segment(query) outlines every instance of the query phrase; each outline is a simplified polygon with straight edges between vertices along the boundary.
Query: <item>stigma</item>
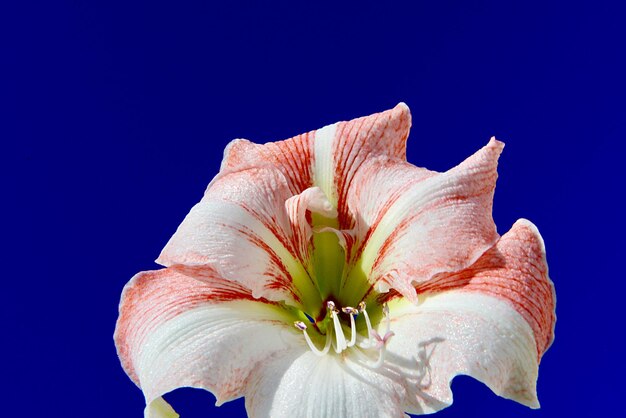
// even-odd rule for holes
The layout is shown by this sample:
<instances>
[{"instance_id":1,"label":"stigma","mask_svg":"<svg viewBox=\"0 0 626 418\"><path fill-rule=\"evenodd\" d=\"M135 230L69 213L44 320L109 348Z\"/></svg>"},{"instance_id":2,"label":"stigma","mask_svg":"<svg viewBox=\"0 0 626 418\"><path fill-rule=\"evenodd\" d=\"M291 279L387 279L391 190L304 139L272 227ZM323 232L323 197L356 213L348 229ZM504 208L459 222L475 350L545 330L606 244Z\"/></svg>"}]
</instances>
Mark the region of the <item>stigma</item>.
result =
<instances>
[{"instance_id":1,"label":"stigma","mask_svg":"<svg viewBox=\"0 0 626 418\"><path fill-rule=\"evenodd\" d=\"M388 305L384 303L382 310L385 331L382 336L372 326L370 318L366 309L367 305L365 301L360 302L356 308L348 306L339 309L333 301L327 301L326 306L326 315L322 322L326 322L325 341L323 348L318 348L309 335L307 325L302 321L294 321L294 327L303 333L307 345L314 354L321 356L328 354L332 348L334 353L339 354L349 349L354 352L357 358L374 368L380 367L384 362L386 347L388 342L394 334L390 329L390 315ZM360 315L365 322L367 332L366 336L358 334L356 327L356 319ZM340 312L348 316L350 323L348 339L344 332L344 328L339 317ZM372 352L379 354L373 360L371 355Z\"/></svg>"}]
</instances>

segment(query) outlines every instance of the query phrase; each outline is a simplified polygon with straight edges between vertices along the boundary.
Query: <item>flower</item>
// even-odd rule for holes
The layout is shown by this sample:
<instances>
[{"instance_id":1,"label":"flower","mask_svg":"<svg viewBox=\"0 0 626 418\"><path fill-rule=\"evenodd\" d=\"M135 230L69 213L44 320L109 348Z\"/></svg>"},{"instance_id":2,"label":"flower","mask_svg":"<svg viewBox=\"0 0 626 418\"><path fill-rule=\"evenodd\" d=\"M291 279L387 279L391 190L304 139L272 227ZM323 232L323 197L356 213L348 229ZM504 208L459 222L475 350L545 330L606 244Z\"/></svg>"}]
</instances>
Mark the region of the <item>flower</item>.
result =
<instances>
[{"instance_id":1,"label":"flower","mask_svg":"<svg viewBox=\"0 0 626 418\"><path fill-rule=\"evenodd\" d=\"M539 407L535 391L539 361L553 340L555 295L548 273L543 242L534 224L520 219L500 238L491 215L497 162L504 145L495 139L459 165L442 174L406 163L405 148L411 122L408 106L400 104L392 110L333 125L283 141L257 145L245 140L235 140L227 146L219 174L213 179L200 202L189 213L156 261L166 268L137 274L124 288L114 340L126 374L144 391L147 418L178 416L161 396L181 386L203 388L214 393L219 404L245 395L247 413L253 417L391 417L434 412L452 404L451 379L460 373L472 376L488 385L495 393L533 408Z\"/></svg>"}]
</instances>

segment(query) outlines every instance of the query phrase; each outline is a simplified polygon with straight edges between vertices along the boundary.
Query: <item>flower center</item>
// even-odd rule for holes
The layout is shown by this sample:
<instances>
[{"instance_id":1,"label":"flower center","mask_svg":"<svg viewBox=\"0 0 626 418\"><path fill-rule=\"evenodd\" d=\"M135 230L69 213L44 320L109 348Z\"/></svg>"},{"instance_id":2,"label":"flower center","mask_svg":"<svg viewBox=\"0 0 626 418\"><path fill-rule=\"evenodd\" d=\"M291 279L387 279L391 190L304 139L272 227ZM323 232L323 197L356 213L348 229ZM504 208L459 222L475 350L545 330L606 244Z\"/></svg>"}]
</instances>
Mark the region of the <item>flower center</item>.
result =
<instances>
[{"instance_id":1,"label":"flower center","mask_svg":"<svg viewBox=\"0 0 626 418\"><path fill-rule=\"evenodd\" d=\"M299 279L298 283L311 283L313 287L299 287L302 306L291 308L297 319L294 323L295 327L302 332L309 348L317 355L326 355L332 351L338 355L349 349L371 366L378 367L383 363L386 344L393 334L390 330L389 310L386 304L381 306L363 268L355 262L354 245L354 231L343 229L339 222L336 202L332 203L320 188L312 187L293 197L287 203L291 214L299 213L298 220L299 224L294 224L295 229L302 232L298 237L306 237L304 244L303 270L307 276ZM385 331L382 337L372 326L372 322L377 326L384 323ZM365 298L370 305L370 313L366 309ZM311 324L307 327L308 322L304 321L305 316Z\"/></svg>"},{"instance_id":2,"label":"flower center","mask_svg":"<svg viewBox=\"0 0 626 418\"><path fill-rule=\"evenodd\" d=\"M313 322L320 335L325 334L325 342L323 348L318 348L309 335L307 325L302 321L295 321L294 326L302 332L309 347L316 355L322 356L330 352L331 345L335 353L339 354L351 347L355 347L354 352L360 359L371 367L376 368L380 367L384 361L386 345L389 340L394 334L390 329L390 317L388 305L384 304L382 309L385 325L385 333L382 337L372 326L364 301L360 302L357 308L346 306L339 310L333 301L327 301L326 306L327 314L321 322L324 326L320 327L317 322ZM359 335L356 325L356 317L363 318L367 331L367 336ZM344 332L344 325L340 318L340 312L348 316L350 324L349 328L350 336L349 341ZM371 359L367 354L373 351L378 352L376 360ZM320 329L325 329L324 334Z\"/></svg>"}]
</instances>

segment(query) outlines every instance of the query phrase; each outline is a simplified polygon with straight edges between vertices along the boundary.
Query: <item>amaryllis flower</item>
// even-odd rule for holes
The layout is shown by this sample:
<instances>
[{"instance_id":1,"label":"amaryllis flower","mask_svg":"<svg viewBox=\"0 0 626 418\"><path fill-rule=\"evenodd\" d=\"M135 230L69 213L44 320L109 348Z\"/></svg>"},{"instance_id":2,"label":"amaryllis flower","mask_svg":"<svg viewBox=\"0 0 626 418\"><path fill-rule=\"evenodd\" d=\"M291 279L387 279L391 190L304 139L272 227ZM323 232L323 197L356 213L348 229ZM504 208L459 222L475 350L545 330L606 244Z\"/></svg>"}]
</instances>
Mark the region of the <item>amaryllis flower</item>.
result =
<instances>
[{"instance_id":1,"label":"amaryllis flower","mask_svg":"<svg viewBox=\"0 0 626 418\"><path fill-rule=\"evenodd\" d=\"M145 417L178 416L161 396L181 386L211 390L219 404L244 396L250 417L392 417L435 412L453 403L450 382L458 374L470 375L488 385L495 393L536 409L539 405L535 391L539 361L553 340L555 298L546 263L543 240L532 223L520 219L500 238L491 217L497 162L504 145L495 139L457 166L441 174L406 163L405 146L411 122L408 106L400 104L392 110L347 122L342 122L286 140L259 145L240 139L228 144L220 171L162 251L157 261L166 268L139 273L124 287L115 337L119 356L126 373L142 389L147 403Z\"/></svg>"}]
</instances>

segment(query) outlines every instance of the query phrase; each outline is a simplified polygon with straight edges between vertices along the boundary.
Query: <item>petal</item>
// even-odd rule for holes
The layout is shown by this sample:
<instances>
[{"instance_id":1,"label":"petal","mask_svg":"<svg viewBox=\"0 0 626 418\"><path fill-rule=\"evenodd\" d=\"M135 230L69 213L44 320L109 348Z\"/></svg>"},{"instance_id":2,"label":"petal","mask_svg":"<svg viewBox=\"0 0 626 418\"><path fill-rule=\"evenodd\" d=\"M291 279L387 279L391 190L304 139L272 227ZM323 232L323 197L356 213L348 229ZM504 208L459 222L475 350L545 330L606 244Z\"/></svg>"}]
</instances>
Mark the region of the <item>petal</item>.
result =
<instances>
[{"instance_id":1,"label":"petal","mask_svg":"<svg viewBox=\"0 0 626 418\"><path fill-rule=\"evenodd\" d=\"M238 282L250 289L255 297L264 297L275 301L284 300L294 305L311 302L317 304L314 285L299 260L299 250L295 244L292 228L285 203L293 194L283 175L272 167L260 167L230 173L213 182L200 202L192 209L163 250L157 262L168 267L175 264L188 267L201 274L201 266L211 266L225 278Z\"/></svg>"},{"instance_id":2,"label":"petal","mask_svg":"<svg viewBox=\"0 0 626 418\"><path fill-rule=\"evenodd\" d=\"M163 394L183 386L202 388L210 391L216 396L218 404L243 395L246 380L251 370L266 358L280 351L297 347L304 351L304 344L300 335L287 328L288 320L282 310L265 300L254 300L250 292L237 284L215 276L200 281L178 273L172 269L139 273L126 285L120 305L120 315L116 327L115 338L118 354L127 373L143 390L147 405L146 416L163 416L163 412L172 413L160 398Z\"/></svg>"},{"instance_id":3,"label":"petal","mask_svg":"<svg viewBox=\"0 0 626 418\"><path fill-rule=\"evenodd\" d=\"M336 210L328 200L319 187L312 187L303 191L303 192L288 199L285 203L286 210L291 224L294 243L297 247L300 260L305 263L309 262L311 241L313 233L310 216L311 213L316 213L329 218L333 218L337 216Z\"/></svg>"},{"instance_id":4,"label":"petal","mask_svg":"<svg viewBox=\"0 0 626 418\"><path fill-rule=\"evenodd\" d=\"M179 264L189 266L213 265L225 278L238 281L252 290L254 295L274 300L283 300L296 305L305 305L306 310L314 310L313 305L319 305L319 300L304 300L315 294L314 283L301 266L303 245L300 239L294 237L284 205L288 198L303 192L313 184L318 186L334 207L339 207L338 230L346 229L354 220L348 212L346 193L356 171L369 157L384 155L394 158L405 158L405 144L410 126L410 114L407 105L400 104L391 110L348 122L341 122L321 129L312 134L304 134L285 141L258 145L242 140L234 140L226 149L221 171L209 186L202 201L194 207L168 243L157 261L164 266ZM343 242L352 236L341 233Z\"/></svg>"},{"instance_id":5,"label":"petal","mask_svg":"<svg viewBox=\"0 0 626 418\"><path fill-rule=\"evenodd\" d=\"M406 392L402 385L396 378L365 367L347 357L330 355L317 356L310 352L304 353L293 351L273 357L252 374L246 394L246 409L250 417L297 418L305 417L310 418L342 417L347 418L378 418L403 416L403 399Z\"/></svg>"},{"instance_id":6,"label":"petal","mask_svg":"<svg viewBox=\"0 0 626 418\"><path fill-rule=\"evenodd\" d=\"M503 235L495 246L484 254L478 261L469 268L454 274L444 274L417 287L418 294L442 292L453 289L461 289L466 292L476 292L504 300L512 306L529 324L535 337L538 359L545 352L554 339L555 313L556 298L553 284L549 277L543 240L536 227L529 221L521 219L514 224L510 231Z\"/></svg>"},{"instance_id":7,"label":"petal","mask_svg":"<svg viewBox=\"0 0 626 418\"><path fill-rule=\"evenodd\" d=\"M348 208L346 199L349 187L357 170L368 158L383 155L393 158L406 160L406 142L411 124L410 110L403 102L390 110L345 122L336 123L314 131L285 140L259 145L240 139L231 142L225 151L220 174L255 167L273 165L284 174L290 186L298 193L312 186L319 186L340 213L340 224L344 230L352 221Z\"/></svg>"},{"instance_id":8,"label":"petal","mask_svg":"<svg viewBox=\"0 0 626 418\"><path fill-rule=\"evenodd\" d=\"M469 375L483 382L499 396L511 399L533 408L539 407L536 395L536 384L538 365L532 329L523 317L505 301L485 294L455 290L424 297L420 305L407 307L407 311L392 319L391 329L396 333L387 345L386 368L395 372L405 380L407 386L413 386L413 396L409 413L431 413L452 404L451 380L458 374ZM392 306L392 315L401 311L397 306Z\"/></svg>"},{"instance_id":9,"label":"petal","mask_svg":"<svg viewBox=\"0 0 626 418\"><path fill-rule=\"evenodd\" d=\"M351 208L357 215L357 229L361 243L354 256L359 260L356 272L361 272L382 291L392 286L412 300L416 301L412 283L426 281L438 273L460 270L470 265L496 242L498 237L492 217L492 202L497 174L497 161L503 147L502 143L493 139L485 147L456 167L444 173L434 173L414 167L406 163L381 158L373 160L361 169L354 183L350 203Z\"/></svg>"},{"instance_id":10,"label":"petal","mask_svg":"<svg viewBox=\"0 0 626 418\"><path fill-rule=\"evenodd\" d=\"M349 188L357 171L362 164L369 159L378 156L386 156L399 159L406 160L406 140L408 136L411 124L411 117L409 109L404 103L400 103L394 109L345 122L327 126L317 131L315 137L314 183L322 189L339 211L339 222L341 229L348 229L353 221L348 206L348 199Z\"/></svg>"},{"instance_id":11,"label":"petal","mask_svg":"<svg viewBox=\"0 0 626 418\"><path fill-rule=\"evenodd\" d=\"M150 402L146 407L144 413L144 418L179 418L180 415L175 412L175 411L163 398L159 397Z\"/></svg>"},{"instance_id":12,"label":"petal","mask_svg":"<svg viewBox=\"0 0 626 418\"><path fill-rule=\"evenodd\" d=\"M373 369L357 360L350 350L343 356L316 356L312 353L284 352L269 359L251 375L245 396L248 413L250 417L321 417L332 416L355 417L371 417L402 416L402 411L418 414L431 413L444 408L452 403L450 384L453 377L459 374L467 374L485 382L495 393L533 407L538 407L535 388L538 365L532 331L525 319L508 304L500 299L478 293L453 291L427 296L418 307L401 302L392 306L392 329L395 335L388 341L386 361L380 369Z\"/></svg>"},{"instance_id":13,"label":"petal","mask_svg":"<svg viewBox=\"0 0 626 418\"><path fill-rule=\"evenodd\" d=\"M280 170L297 194L312 185L312 165L314 150L313 146L315 135L315 131L302 134L286 140L266 143L262 145L253 143L243 139L237 139L230 142L225 150L219 176L233 172L251 168L271 165Z\"/></svg>"}]
</instances>

